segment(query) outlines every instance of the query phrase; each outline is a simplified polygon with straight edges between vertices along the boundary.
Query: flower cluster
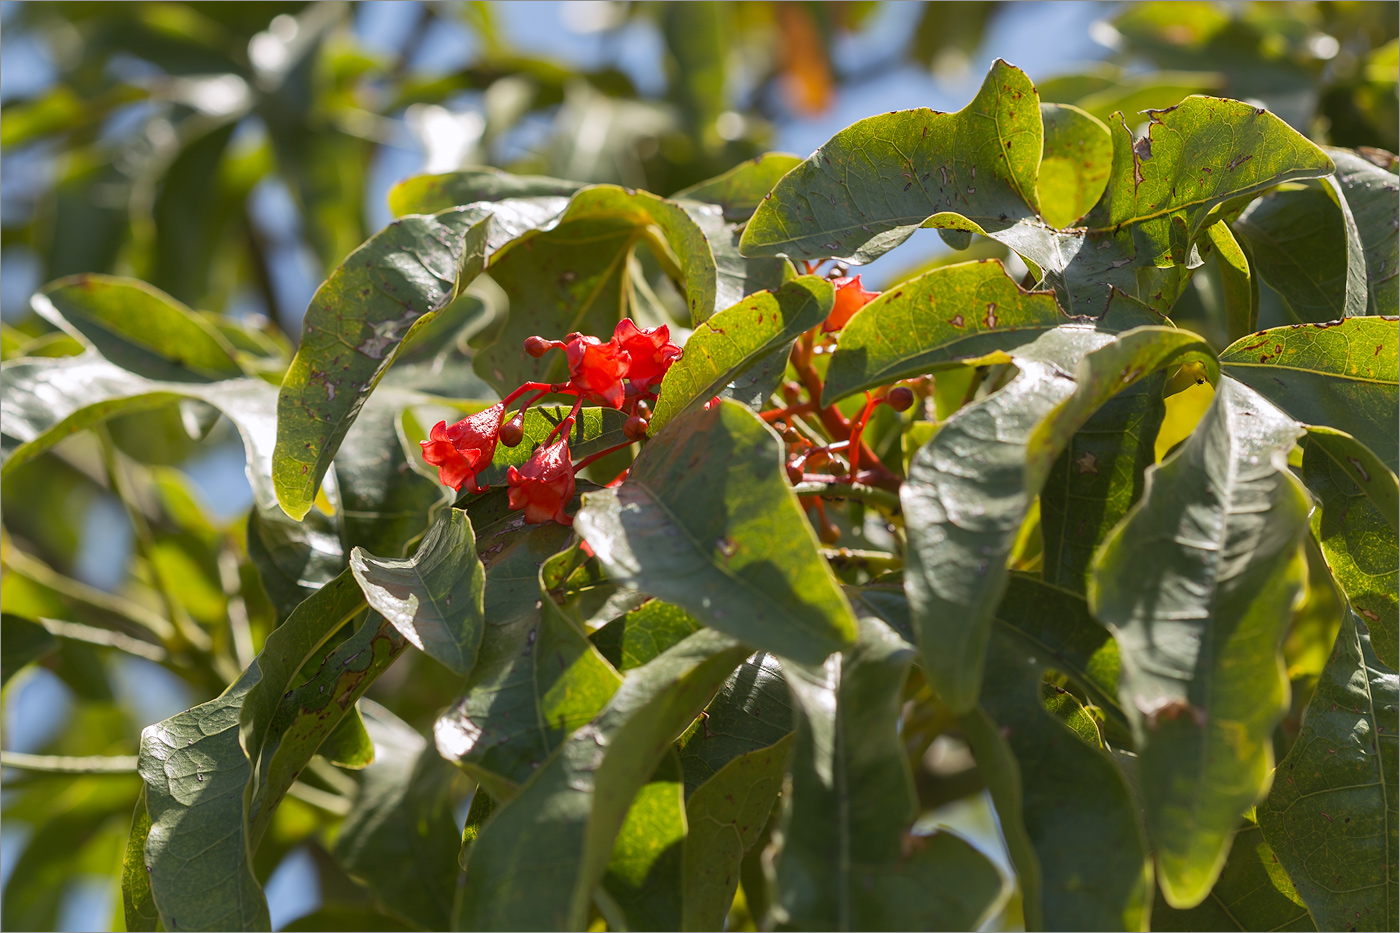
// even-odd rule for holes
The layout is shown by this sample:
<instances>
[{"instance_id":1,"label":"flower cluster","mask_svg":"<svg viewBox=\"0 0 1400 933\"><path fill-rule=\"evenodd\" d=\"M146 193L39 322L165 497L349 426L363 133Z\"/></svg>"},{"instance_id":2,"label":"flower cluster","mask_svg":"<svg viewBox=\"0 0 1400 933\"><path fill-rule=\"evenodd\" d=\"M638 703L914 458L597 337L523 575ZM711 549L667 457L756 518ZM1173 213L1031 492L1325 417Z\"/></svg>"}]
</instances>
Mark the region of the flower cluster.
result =
<instances>
[{"instance_id":1,"label":"flower cluster","mask_svg":"<svg viewBox=\"0 0 1400 933\"><path fill-rule=\"evenodd\" d=\"M646 437L650 405L668 368L683 351L670 341L669 327L640 328L630 319L621 320L609 341L573 332L561 341L531 335L524 343L524 352L537 359L554 349L564 350L570 377L563 383L525 382L501 402L452 425L440 421L421 444L425 462L438 468L441 483L478 494L488 488L477 479L492 462L498 441L512 448L523 441L523 413L548 394L574 395L576 401L570 413L550 433L523 465L507 470L510 509L523 510L526 523L573 523L564 510L575 493L575 473L599 457ZM568 435L585 401L631 414L623 429L628 442L573 463L568 443ZM531 392L536 393L506 422L507 408L519 398Z\"/></svg>"}]
</instances>

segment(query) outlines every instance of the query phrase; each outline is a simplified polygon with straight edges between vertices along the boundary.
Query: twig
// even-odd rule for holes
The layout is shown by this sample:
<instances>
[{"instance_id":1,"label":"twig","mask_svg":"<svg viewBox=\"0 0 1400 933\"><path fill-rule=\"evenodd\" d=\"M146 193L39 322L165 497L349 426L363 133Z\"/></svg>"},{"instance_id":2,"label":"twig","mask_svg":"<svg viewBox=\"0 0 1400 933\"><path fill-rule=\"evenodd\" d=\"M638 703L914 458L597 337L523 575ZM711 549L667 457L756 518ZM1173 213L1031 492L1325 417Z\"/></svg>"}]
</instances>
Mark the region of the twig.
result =
<instances>
[{"instance_id":1,"label":"twig","mask_svg":"<svg viewBox=\"0 0 1400 933\"><path fill-rule=\"evenodd\" d=\"M131 623L135 627L146 631L164 643L175 633L171 623L140 604L103 591L60 574L42 561L10 544L2 562L16 573L82 603L117 616Z\"/></svg>"},{"instance_id":2,"label":"twig","mask_svg":"<svg viewBox=\"0 0 1400 933\"><path fill-rule=\"evenodd\" d=\"M37 620L52 634L58 637L107 647L162 664L170 657L163 647L121 633L73 622L44 617Z\"/></svg>"},{"instance_id":3,"label":"twig","mask_svg":"<svg viewBox=\"0 0 1400 933\"><path fill-rule=\"evenodd\" d=\"M27 771L60 774L109 775L132 774L137 770L138 756L68 756L38 755L9 751L0 751L0 766Z\"/></svg>"},{"instance_id":4,"label":"twig","mask_svg":"<svg viewBox=\"0 0 1400 933\"><path fill-rule=\"evenodd\" d=\"M881 508L893 513L898 513L901 507L899 498L896 494L880 488L858 483L805 481L794 486L794 491L800 496L820 496L826 498L841 498L856 499Z\"/></svg>"}]
</instances>

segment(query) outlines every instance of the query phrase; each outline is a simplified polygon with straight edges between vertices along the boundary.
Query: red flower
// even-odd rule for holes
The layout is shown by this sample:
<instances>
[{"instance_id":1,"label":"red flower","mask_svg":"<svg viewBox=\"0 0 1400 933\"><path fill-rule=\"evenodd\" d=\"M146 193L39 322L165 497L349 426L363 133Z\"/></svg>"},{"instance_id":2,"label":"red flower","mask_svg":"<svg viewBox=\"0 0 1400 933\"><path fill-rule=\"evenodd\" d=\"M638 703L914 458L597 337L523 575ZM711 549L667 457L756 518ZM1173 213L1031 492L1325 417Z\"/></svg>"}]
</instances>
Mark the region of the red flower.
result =
<instances>
[{"instance_id":1,"label":"red flower","mask_svg":"<svg viewBox=\"0 0 1400 933\"><path fill-rule=\"evenodd\" d=\"M552 520L563 525L572 525L573 519L563 510L575 493L575 481L567 438L562 438L556 443L539 447L520 468L510 467L508 471L508 503L510 509L524 509L524 520L530 524L541 524Z\"/></svg>"},{"instance_id":2,"label":"red flower","mask_svg":"<svg viewBox=\"0 0 1400 933\"><path fill-rule=\"evenodd\" d=\"M650 387L660 383L670 365L682 355L682 349L669 341L669 327L663 325L649 329L641 329L629 318L623 318L616 327L612 342L628 353L631 361L626 374L640 394Z\"/></svg>"},{"instance_id":3,"label":"red flower","mask_svg":"<svg viewBox=\"0 0 1400 933\"><path fill-rule=\"evenodd\" d=\"M487 468L493 459L504 414L504 405L499 403L449 426L443 421L432 427L428 440L420 442L425 463L439 467L439 481L457 490L470 481L472 493L484 491L485 487L477 487L476 476Z\"/></svg>"},{"instance_id":4,"label":"red flower","mask_svg":"<svg viewBox=\"0 0 1400 933\"><path fill-rule=\"evenodd\" d=\"M832 284L836 286L834 306L822 327L823 332L828 333L839 331L847 324L853 315L873 299L879 296L879 292L868 291L863 288L859 275L834 279Z\"/></svg>"},{"instance_id":5,"label":"red flower","mask_svg":"<svg viewBox=\"0 0 1400 933\"><path fill-rule=\"evenodd\" d=\"M576 333L568 336L565 347L570 370L570 383L589 399L599 404L618 409L622 408L625 392L621 380L626 376L630 361L628 354L613 341L603 343L597 338Z\"/></svg>"}]
</instances>

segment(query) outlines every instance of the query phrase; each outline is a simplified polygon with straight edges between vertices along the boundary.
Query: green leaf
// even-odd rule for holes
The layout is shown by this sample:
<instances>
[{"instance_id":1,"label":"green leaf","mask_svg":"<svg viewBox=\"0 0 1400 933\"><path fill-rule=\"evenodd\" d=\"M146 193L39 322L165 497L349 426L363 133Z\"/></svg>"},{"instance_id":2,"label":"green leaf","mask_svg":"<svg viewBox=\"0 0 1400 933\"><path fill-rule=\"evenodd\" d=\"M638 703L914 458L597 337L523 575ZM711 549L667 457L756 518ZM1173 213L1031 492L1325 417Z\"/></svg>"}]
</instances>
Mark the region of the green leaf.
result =
<instances>
[{"instance_id":1,"label":"green leaf","mask_svg":"<svg viewBox=\"0 0 1400 933\"><path fill-rule=\"evenodd\" d=\"M1312 530L1332 575L1354 612L1364 618L1372 634L1372 647L1383 663L1394 668L1400 660L1400 569L1400 549L1397 545L1395 524L1399 510L1396 475L1378 462L1374 454L1347 435L1327 429L1310 428L1303 458L1303 481L1322 503L1311 517Z\"/></svg>"},{"instance_id":2,"label":"green leaf","mask_svg":"<svg viewBox=\"0 0 1400 933\"><path fill-rule=\"evenodd\" d=\"M1226 330L1232 341L1256 330L1259 306L1259 280L1251 271L1251 264L1244 250L1233 235L1229 226L1221 220L1207 227L1206 236L1217 257L1225 308Z\"/></svg>"},{"instance_id":3,"label":"green leaf","mask_svg":"<svg viewBox=\"0 0 1400 933\"><path fill-rule=\"evenodd\" d=\"M336 517L314 508L301 522L292 521L275 503L267 508L255 507L248 516L247 535L249 557L257 571L259 582L274 607L278 621L284 619L322 586L340 574L348 565Z\"/></svg>"},{"instance_id":4,"label":"green leaf","mask_svg":"<svg viewBox=\"0 0 1400 933\"><path fill-rule=\"evenodd\" d=\"M1317 929L1254 819L1247 818L1244 825L1236 835L1229 857L1209 897L1198 906L1187 910L1176 910L1164 904L1155 907L1152 914L1152 930L1157 931L1209 931L1232 930L1313 931Z\"/></svg>"},{"instance_id":5,"label":"green leaf","mask_svg":"<svg viewBox=\"0 0 1400 933\"><path fill-rule=\"evenodd\" d=\"M0 685L6 684L22 668L45 657L58 649L58 642L43 625L28 619L6 613L0 616Z\"/></svg>"},{"instance_id":6,"label":"green leaf","mask_svg":"<svg viewBox=\"0 0 1400 933\"><path fill-rule=\"evenodd\" d=\"M506 511L503 493L492 493L471 511L494 507L497 515L481 517L478 550L486 570L484 605L486 625L480 649L461 698L439 718L434 728L438 752L484 784L494 798L508 799L570 733L593 717L615 692L621 679L573 622L559 610L549 592L569 568L570 552L557 553L570 540L570 529L553 524L521 527L518 514Z\"/></svg>"},{"instance_id":7,"label":"green leaf","mask_svg":"<svg viewBox=\"0 0 1400 933\"><path fill-rule=\"evenodd\" d=\"M37 292L30 301L39 314L74 337L93 345L101 355L124 369L151 379L182 382L225 379L244 375L234 356L234 351L222 334L183 304L158 289L134 279L105 275L87 274L56 280Z\"/></svg>"},{"instance_id":8,"label":"green leaf","mask_svg":"<svg viewBox=\"0 0 1400 933\"><path fill-rule=\"evenodd\" d=\"M264 929L268 923L266 902L251 870L250 811L244 794L269 798L265 786L255 792L250 758L256 762L274 728L279 703L310 656L365 604L349 572L321 588L272 633L257 660L219 697L143 730L139 765L151 827L145 845L145 864L154 901L166 929ZM323 739L333 724L319 734Z\"/></svg>"},{"instance_id":9,"label":"green leaf","mask_svg":"<svg viewBox=\"0 0 1400 933\"><path fill-rule=\"evenodd\" d=\"M740 862L759 840L780 791L793 742L791 732L772 745L734 757L692 794L684 806L688 830L684 842L683 919L679 929L694 931L722 929L740 881Z\"/></svg>"},{"instance_id":10,"label":"green leaf","mask_svg":"<svg viewBox=\"0 0 1400 933\"><path fill-rule=\"evenodd\" d=\"M707 626L743 637L760 649L813 663L848 644L854 633L854 617L783 474L780 439L751 412L734 401L722 400L717 406L676 419L645 446L622 486L586 494L575 522L613 580L683 607Z\"/></svg>"},{"instance_id":11,"label":"green leaf","mask_svg":"<svg viewBox=\"0 0 1400 933\"><path fill-rule=\"evenodd\" d=\"M1268 797L1258 808L1258 821L1266 838L1319 929L1391 930L1397 923L1395 896L1400 849L1396 799L1398 708L1396 672L1382 665L1373 653L1366 624L1355 613L1346 614L1330 659L1310 701L1300 734L1278 769Z\"/></svg>"},{"instance_id":12,"label":"green leaf","mask_svg":"<svg viewBox=\"0 0 1400 933\"><path fill-rule=\"evenodd\" d=\"M350 553L350 567L369 604L393 624L398 631L418 648L459 675L468 675L474 666L484 627L483 600L485 573L477 554L471 521L464 510L449 509L431 526L413 557L406 559L378 558L359 547Z\"/></svg>"},{"instance_id":13,"label":"green leaf","mask_svg":"<svg viewBox=\"0 0 1400 933\"><path fill-rule=\"evenodd\" d=\"M717 176L676 192L671 198L678 201L687 200L704 202L721 206L725 220L736 222L747 220L764 198L784 175L803 161L799 156L786 153L769 152L742 163Z\"/></svg>"},{"instance_id":14,"label":"green leaf","mask_svg":"<svg viewBox=\"0 0 1400 933\"><path fill-rule=\"evenodd\" d=\"M1304 187L1290 187L1271 192L1248 207L1230 226L1250 244L1260 276L1279 294L1298 321L1309 323L1341 319L1345 314L1348 271L1348 254L1343 217L1324 185L1314 183ZM1236 339L1254 330L1251 326L1242 334L1231 332Z\"/></svg>"},{"instance_id":15,"label":"green leaf","mask_svg":"<svg viewBox=\"0 0 1400 933\"><path fill-rule=\"evenodd\" d=\"M1069 322L1049 292L1026 292L1010 278L999 260L981 260L938 268L891 288L862 308L845 326L829 366L821 402L826 405L850 394L905 378L983 361L1007 362L1015 347L1031 342L1049 330ZM1156 323L1145 318L1135 323Z\"/></svg>"},{"instance_id":16,"label":"green leaf","mask_svg":"<svg viewBox=\"0 0 1400 933\"><path fill-rule=\"evenodd\" d=\"M749 754L773 747L792 731L792 699L777 658L767 653L757 653L745 661L727 680L707 707L704 715L687 730L678 743L688 799L731 763Z\"/></svg>"},{"instance_id":17,"label":"green leaf","mask_svg":"<svg viewBox=\"0 0 1400 933\"><path fill-rule=\"evenodd\" d=\"M1017 536L1057 457L1098 408L1123 390L1157 370L1188 357L1212 362L1208 347L1192 333L1145 326L1114 337L1095 331L1091 325L1063 325L1019 349L1015 357L1020 373L1002 390L955 413L912 459L907 480L900 492L909 540L905 586L930 683L949 708L964 714L974 706L981 686L982 662L993 615L1006 584L1006 568Z\"/></svg>"},{"instance_id":18,"label":"green leaf","mask_svg":"<svg viewBox=\"0 0 1400 933\"><path fill-rule=\"evenodd\" d=\"M483 267L491 214L483 208L447 211L437 216L412 216L395 222L354 251L318 289L304 318L302 343L288 369L279 394L277 440L271 475L279 502L290 517L299 520L310 510L321 481L357 414L415 327L424 325L452 301Z\"/></svg>"},{"instance_id":19,"label":"green leaf","mask_svg":"<svg viewBox=\"0 0 1400 933\"><path fill-rule=\"evenodd\" d=\"M964 729L993 796L1020 881L1027 929L1147 929L1152 895L1151 867L1135 804L1116 764L1095 738L1092 746L1046 709L1041 696L1044 674L1053 669L1082 679L1109 640L1080 597L1029 577L1014 575L999 607L988 655L988 671L977 709L963 720Z\"/></svg>"},{"instance_id":20,"label":"green leaf","mask_svg":"<svg viewBox=\"0 0 1400 933\"><path fill-rule=\"evenodd\" d=\"M1122 658L1121 700L1133 729L1148 829L1157 857L1159 884L1168 903L1179 909L1194 907L1208 895L1223 866L1240 816L1266 790L1273 764L1272 731L1287 709L1287 686L1279 648L1305 581L1301 546L1310 505L1302 485L1288 470L1286 459L1302 429L1266 400L1234 379L1221 378L1211 407L1193 434L1173 456L1149 473L1143 497L1098 552L1089 587L1089 603L1096 617L1113 631Z\"/></svg>"},{"instance_id":21,"label":"green leaf","mask_svg":"<svg viewBox=\"0 0 1400 933\"><path fill-rule=\"evenodd\" d=\"M123 856L121 872L121 884L123 899L123 913L127 930L133 933L153 933L161 928L159 915L155 907L145 865L144 850L151 823L145 800L145 792L143 787L133 813L127 846Z\"/></svg>"},{"instance_id":22,"label":"green leaf","mask_svg":"<svg viewBox=\"0 0 1400 933\"><path fill-rule=\"evenodd\" d=\"M745 257L739 250L743 224L729 221L727 212L720 206L689 201L677 201L705 236L715 263L716 283L715 306L711 308L695 307L690 314L691 323L697 325L708 318L716 310L739 302L746 296L759 291L777 289L794 270L787 260L779 257Z\"/></svg>"},{"instance_id":23,"label":"green leaf","mask_svg":"<svg viewBox=\"0 0 1400 933\"><path fill-rule=\"evenodd\" d=\"M638 608L622 615L592 633L590 639L602 655L617 671L624 672L647 663L700 628L700 624L682 609L657 599L651 599Z\"/></svg>"},{"instance_id":24,"label":"green leaf","mask_svg":"<svg viewBox=\"0 0 1400 933\"><path fill-rule=\"evenodd\" d=\"M1238 340L1219 355L1222 371L1254 389L1301 422L1332 427L1352 435L1394 471L1400 456L1400 333L1393 318L1365 317L1347 319L1328 324L1273 328Z\"/></svg>"},{"instance_id":25,"label":"green leaf","mask_svg":"<svg viewBox=\"0 0 1400 933\"><path fill-rule=\"evenodd\" d=\"M1037 169L1042 153L1043 130L1035 89L1023 71L997 59L973 102L957 113L939 113L923 108L880 115L861 120L835 135L811 157L787 173L753 214L739 245L746 256L787 255L794 259L835 258L861 264L870 262L901 243L932 217L931 227L971 221L985 231L997 232L1038 215Z\"/></svg>"},{"instance_id":26,"label":"green leaf","mask_svg":"<svg viewBox=\"0 0 1400 933\"><path fill-rule=\"evenodd\" d=\"M567 374L563 354L551 353L536 361L520 352L524 339L535 334L559 340L572 331L608 338L619 319L627 314L629 259L638 243L645 243L680 284L691 317L707 315L716 305L716 275L714 258L703 232L680 205L643 191L600 185L580 190L555 222L520 235L491 260L491 277L503 288L510 301L510 315L495 341L474 357L474 370L503 394L526 381L559 381Z\"/></svg>"},{"instance_id":27,"label":"green leaf","mask_svg":"<svg viewBox=\"0 0 1400 933\"><path fill-rule=\"evenodd\" d=\"M273 445L276 429L275 389L258 379L227 380L206 384L157 382L129 372L91 352L81 356L52 359L20 359L4 365L0 393L0 421L3 425L4 466L0 474L6 476L65 438L116 415L152 410L192 399L215 406L233 422L243 440L247 462L246 470L257 506L272 507L276 502L270 478Z\"/></svg>"},{"instance_id":28,"label":"green leaf","mask_svg":"<svg viewBox=\"0 0 1400 933\"><path fill-rule=\"evenodd\" d=\"M491 167L481 166L443 174L428 174L412 176L395 184L388 193L388 205L394 215L400 217L411 214L434 214L457 207L484 201L491 202L524 198L557 199L555 213L564 207L564 200L584 185L577 182L540 176L510 174Z\"/></svg>"},{"instance_id":29,"label":"green leaf","mask_svg":"<svg viewBox=\"0 0 1400 933\"><path fill-rule=\"evenodd\" d=\"M802 333L821 324L830 312L835 292L830 284L814 276L802 276L774 290L751 295L700 324L686 342L683 356L671 365L663 380L648 431L654 436L669 422L711 399L760 358L788 346Z\"/></svg>"},{"instance_id":30,"label":"green leaf","mask_svg":"<svg viewBox=\"0 0 1400 933\"><path fill-rule=\"evenodd\" d=\"M359 793L336 838L334 852L348 871L365 882L389 910L427 930L450 929L452 904L459 874L456 857L460 843L448 791L456 773L454 768L434 752L417 732L384 708L365 700L365 725L378 751L375 762L363 771Z\"/></svg>"},{"instance_id":31,"label":"green leaf","mask_svg":"<svg viewBox=\"0 0 1400 933\"><path fill-rule=\"evenodd\" d=\"M1045 221L1055 228L1068 227L1089 212L1102 194L1109 178L1113 153L1113 143L1107 126L1100 120L1076 106L1068 104L1040 103L1040 110L1043 123L1044 147L1037 178L1037 193Z\"/></svg>"},{"instance_id":32,"label":"green leaf","mask_svg":"<svg viewBox=\"0 0 1400 933\"><path fill-rule=\"evenodd\" d=\"M346 715L340 722L325 738L316 752L336 766L351 770L362 770L375 761L375 745L366 728L358 706L351 706L346 711Z\"/></svg>"},{"instance_id":33,"label":"green leaf","mask_svg":"<svg viewBox=\"0 0 1400 933\"><path fill-rule=\"evenodd\" d=\"M605 874L615 838L633 800L674 739L705 705L721 682L751 650L718 633L704 629L629 674L605 708L591 722L566 739L515 798L501 807L473 842L458 921L464 929L574 929L584 927L593 890Z\"/></svg>"},{"instance_id":34,"label":"green leaf","mask_svg":"<svg viewBox=\"0 0 1400 933\"><path fill-rule=\"evenodd\" d=\"M1397 177L1350 150L1329 148L1327 152L1336 164L1335 180L1352 215L1364 257L1367 277L1367 315L1396 315L1400 289L1400 237L1396 224Z\"/></svg>"},{"instance_id":35,"label":"green leaf","mask_svg":"<svg viewBox=\"0 0 1400 933\"><path fill-rule=\"evenodd\" d=\"M628 930L681 930L682 905L683 850L688 844L687 821L679 764L673 751L663 757L648 781L638 791L616 836L601 886L625 918Z\"/></svg>"},{"instance_id":36,"label":"green leaf","mask_svg":"<svg viewBox=\"0 0 1400 933\"><path fill-rule=\"evenodd\" d=\"M943 832L926 838L908 836L917 812L911 773L898 730L904 682L915 651L879 620L864 617L855 646L818 667L784 666L796 703L796 737L790 778L791 794L785 794L773 868L776 887L771 916L776 923L802 929L975 929L996 902L1002 886L999 874L986 859L959 838Z\"/></svg>"}]
</instances>

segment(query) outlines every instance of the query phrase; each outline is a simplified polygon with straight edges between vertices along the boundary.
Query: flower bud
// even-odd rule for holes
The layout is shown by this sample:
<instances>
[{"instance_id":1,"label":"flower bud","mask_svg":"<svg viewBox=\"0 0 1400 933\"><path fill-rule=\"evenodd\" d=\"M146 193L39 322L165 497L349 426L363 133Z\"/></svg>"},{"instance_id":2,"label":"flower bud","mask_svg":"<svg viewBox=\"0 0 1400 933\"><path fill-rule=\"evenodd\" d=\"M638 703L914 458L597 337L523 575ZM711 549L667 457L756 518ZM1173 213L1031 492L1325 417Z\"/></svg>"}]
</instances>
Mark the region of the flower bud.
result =
<instances>
[{"instance_id":1,"label":"flower bud","mask_svg":"<svg viewBox=\"0 0 1400 933\"><path fill-rule=\"evenodd\" d=\"M787 475L790 481L794 486L802 482L804 478L804 471L801 465L795 462L789 462L786 466Z\"/></svg>"},{"instance_id":2,"label":"flower bud","mask_svg":"<svg viewBox=\"0 0 1400 933\"><path fill-rule=\"evenodd\" d=\"M508 447L513 448L519 445L523 438L523 418L518 415L501 426L498 436L501 443Z\"/></svg>"},{"instance_id":3,"label":"flower bud","mask_svg":"<svg viewBox=\"0 0 1400 933\"><path fill-rule=\"evenodd\" d=\"M524 350L530 356L537 359L542 357L553 347L553 343L538 335L533 335L526 338L524 342Z\"/></svg>"},{"instance_id":4,"label":"flower bud","mask_svg":"<svg viewBox=\"0 0 1400 933\"><path fill-rule=\"evenodd\" d=\"M913 405L914 395L913 390L906 386L895 386L885 397L885 402L894 410L900 412L906 411Z\"/></svg>"},{"instance_id":5,"label":"flower bud","mask_svg":"<svg viewBox=\"0 0 1400 933\"><path fill-rule=\"evenodd\" d=\"M828 451L821 449L812 450L807 456L806 461L807 466L814 469L818 469L828 464L832 460Z\"/></svg>"},{"instance_id":6,"label":"flower bud","mask_svg":"<svg viewBox=\"0 0 1400 933\"><path fill-rule=\"evenodd\" d=\"M625 422L623 429L624 436L629 440L634 442L638 442L646 438L649 424L646 418L634 415Z\"/></svg>"},{"instance_id":7,"label":"flower bud","mask_svg":"<svg viewBox=\"0 0 1400 933\"><path fill-rule=\"evenodd\" d=\"M782 438L786 444L798 444L802 439L801 435L795 428L788 426L782 431Z\"/></svg>"},{"instance_id":8,"label":"flower bud","mask_svg":"<svg viewBox=\"0 0 1400 933\"><path fill-rule=\"evenodd\" d=\"M832 522L819 529L819 537L822 543L828 545L834 545L841 539L841 529Z\"/></svg>"}]
</instances>

